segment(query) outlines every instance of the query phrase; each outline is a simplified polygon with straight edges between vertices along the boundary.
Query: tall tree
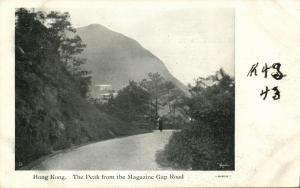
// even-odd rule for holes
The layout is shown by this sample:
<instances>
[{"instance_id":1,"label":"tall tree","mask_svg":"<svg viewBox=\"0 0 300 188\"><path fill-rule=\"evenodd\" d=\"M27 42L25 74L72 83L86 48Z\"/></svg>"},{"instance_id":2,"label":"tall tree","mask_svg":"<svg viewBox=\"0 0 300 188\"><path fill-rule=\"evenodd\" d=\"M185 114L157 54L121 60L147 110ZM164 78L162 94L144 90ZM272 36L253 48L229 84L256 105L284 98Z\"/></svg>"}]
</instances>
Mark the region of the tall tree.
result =
<instances>
[{"instance_id":1,"label":"tall tree","mask_svg":"<svg viewBox=\"0 0 300 188\"><path fill-rule=\"evenodd\" d=\"M159 105L160 107L160 103L159 101L161 97L167 93L167 91L165 87L165 81L163 77L158 73L151 73L151 71L148 75L148 79L143 79L140 83L141 87L142 87L148 91L150 95L150 107L153 108L154 108L154 114L151 114L152 118L157 119L158 115Z\"/></svg>"},{"instance_id":2,"label":"tall tree","mask_svg":"<svg viewBox=\"0 0 300 188\"><path fill-rule=\"evenodd\" d=\"M68 12L62 13L54 11L51 11L46 17L47 21L46 23L48 27L51 34L52 41L56 44L56 47L60 55L60 59L61 61L72 75L77 79L79 89L82 96L86 97L88 93L91 80L90 71L82 70L81 66L86 63L86 59L82 58L79 56L83 51L86 46L87 45L83 44L81 38L77 35L75 35L76 30L72 26L69 20L70 16Z\"/></svg>"}]
</instances>

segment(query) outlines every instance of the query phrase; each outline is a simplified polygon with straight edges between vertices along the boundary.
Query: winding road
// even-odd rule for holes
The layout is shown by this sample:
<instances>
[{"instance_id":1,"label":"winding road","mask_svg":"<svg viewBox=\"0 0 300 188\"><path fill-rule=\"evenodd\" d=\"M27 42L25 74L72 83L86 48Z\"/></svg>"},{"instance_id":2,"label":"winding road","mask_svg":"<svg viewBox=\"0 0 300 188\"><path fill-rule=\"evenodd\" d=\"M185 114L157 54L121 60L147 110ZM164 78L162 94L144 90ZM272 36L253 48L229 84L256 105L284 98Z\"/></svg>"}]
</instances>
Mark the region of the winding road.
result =
<instances>
[{"instance_id":1,"label":"winding road","mask_svg":"<svg viewBox=\"0 0 300 188\"><path fill-rule=\"evenodd\" d=\"M156 153L164 148L168 141L174 130L163 130L162 132L156 131L149 133L113 139L98 142L86 145L67 152L59 153L46 159L36 166L31 169L33 170L168 170L168 169L161 167L156 163L155 158Z\"/></svg>"}]
</instances>

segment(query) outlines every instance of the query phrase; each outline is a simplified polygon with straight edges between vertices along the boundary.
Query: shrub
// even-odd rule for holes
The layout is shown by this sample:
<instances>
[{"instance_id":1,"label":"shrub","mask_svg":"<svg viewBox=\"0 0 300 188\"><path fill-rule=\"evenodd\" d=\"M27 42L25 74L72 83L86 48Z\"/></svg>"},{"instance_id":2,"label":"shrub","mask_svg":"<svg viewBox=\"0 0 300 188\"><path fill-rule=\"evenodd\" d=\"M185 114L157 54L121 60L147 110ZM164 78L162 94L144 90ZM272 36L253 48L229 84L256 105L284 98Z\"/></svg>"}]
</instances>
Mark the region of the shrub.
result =
<instances>
[{"instance_id":1,"label":"shrub","mask_svg":"<svg viewBox=\"0 0 300 188\"><path fill-rule=\"evenodd\" d=\"M191 98L187 100L187 104L189 107L189 113L193 123L192 123L180 132L174 134L165 148L164 154L172 167L185 169L190 167L194 170L234 170L234 80L221 69L213 76L198 79L195 86L190 88Z\"/></svg>"}]
</instances>

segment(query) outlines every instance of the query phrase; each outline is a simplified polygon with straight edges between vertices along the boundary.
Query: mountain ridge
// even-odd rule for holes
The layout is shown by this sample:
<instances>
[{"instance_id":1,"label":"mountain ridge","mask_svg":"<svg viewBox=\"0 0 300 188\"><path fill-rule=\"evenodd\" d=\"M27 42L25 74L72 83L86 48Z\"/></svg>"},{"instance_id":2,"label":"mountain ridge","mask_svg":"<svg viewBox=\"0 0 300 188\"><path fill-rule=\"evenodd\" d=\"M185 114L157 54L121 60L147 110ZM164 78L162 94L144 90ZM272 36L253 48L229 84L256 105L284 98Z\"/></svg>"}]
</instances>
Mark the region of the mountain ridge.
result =
<instances>
[{"instance_id":1,"label":"mountain ridge","mask_svg":"<svg viewBox=\"0 0 300 188\"><path fill-rule=\"evenodd\" d=\"M150 72L159 72L166 80L171 81L185 92L187 91L187 87L171 74L163 62L151 52L145 48L137 41L121 33L119 33L99 24L91 24L87 26L76 28L76 32L87 46L83 53L83 57L87 59L87 62L84 68L88 70L92 71L92 85L101 84L110 84L117 90L127 85L129 80L140 81L144 78L147 78L147 74ZM92 97L96 92L94 87L91 87Z\"/></svg>"}]
</instances>

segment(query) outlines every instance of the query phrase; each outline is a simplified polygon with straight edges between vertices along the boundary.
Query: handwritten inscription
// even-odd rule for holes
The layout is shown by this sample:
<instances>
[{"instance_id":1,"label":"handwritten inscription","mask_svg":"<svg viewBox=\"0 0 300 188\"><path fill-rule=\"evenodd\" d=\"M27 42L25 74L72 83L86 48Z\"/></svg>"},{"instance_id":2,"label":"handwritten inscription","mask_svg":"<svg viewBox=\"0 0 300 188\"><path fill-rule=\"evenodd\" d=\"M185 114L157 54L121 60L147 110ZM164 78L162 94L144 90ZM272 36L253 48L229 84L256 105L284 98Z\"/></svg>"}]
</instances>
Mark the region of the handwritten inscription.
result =
<instances>
[{"instance_id":1,"label":"handwritten inscription","mask_svg":"<svg viewBox=\"0 0 300 188\"><path fill-rule=\"evenodd\" d=\"M281 63L277 62L278 63L273 63L270 67L266 62L264 65L261 70L262 74L263 74L263 78L268 79L268 76L270 72L271 77L277 81L281 80L285 77L288 76L282 72L281 69ZM272 99L275 100L279 100L281 96L280 93L279 87L277 86L272 87L270 88L267 86L265 86L265 88L261 90L260 95L264 101L268 96L269 92L273 91L272 92ZM259 64L259 62L256 62L258 63L252 65L247 75L247 77L254 77L258 76Z\"/></svg>"}]
</instances>

